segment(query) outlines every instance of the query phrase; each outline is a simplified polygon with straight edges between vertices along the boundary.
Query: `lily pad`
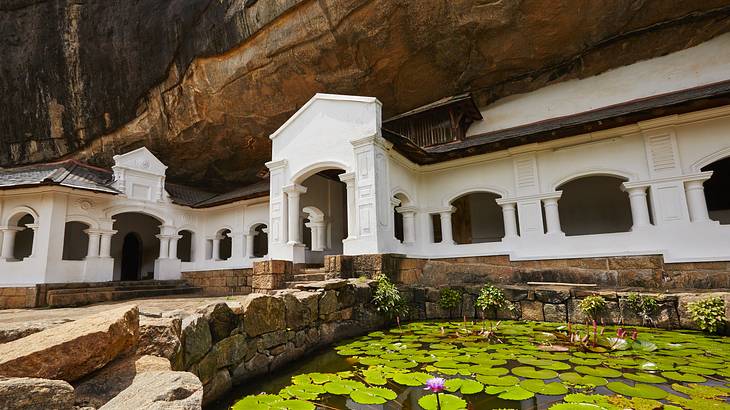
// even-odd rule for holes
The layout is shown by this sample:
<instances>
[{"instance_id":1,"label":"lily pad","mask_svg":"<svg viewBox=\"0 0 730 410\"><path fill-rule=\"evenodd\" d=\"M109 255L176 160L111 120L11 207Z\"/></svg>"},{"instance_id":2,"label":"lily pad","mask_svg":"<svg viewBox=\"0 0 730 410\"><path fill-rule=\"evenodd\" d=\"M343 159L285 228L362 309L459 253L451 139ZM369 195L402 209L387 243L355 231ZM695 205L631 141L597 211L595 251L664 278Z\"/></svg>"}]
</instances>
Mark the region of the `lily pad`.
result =
<instances>
[{"instance_id":1,"label":"lily pad","mask_svg":"<svg viewBox=\"0 0 730 410\"><path fill-rule=\"evenodd\" d=\"M633 386L630 386L622 382L609 382L606 386L608 389L616 393L627 396L658 400L667 397L668 393L665 391L655 386L648 384L637 383Z\"/></svg>"},{"instance_id":2,"label":"lily pad","mask_svg":"<svg viewBox=\"0 0 730 410\"><path fill-rule=\"evenodd\" d=\"M363 383L357 381L351 380L341 380L327 383L323 385L324 388L327 393L338 395L343 395L350 394L353 390L360 389L366 387Z\"/></svg>"},{"instance_id":3,"label":"lily pad","mask_svg":"<svg viewBox=\"0 0 730 410\"><path fill-rule=\"evenodd\" d=\"M551 379L557 377L558 373L552 370L544 369L538 370L533 367L525 366L519 366L510 370L515 375L527 378L540 379Z\"/></svg>"},{"instance_id":4,"label":"lily pad","mask_svg":"<svg viewBox=\"0 0 730 410\"><path fill-rule=\"evenodd\" d=\"M254 395L248 396L239 401L232 406L232 410L315 410L315 405L307 401L292 399L285 399L277 395L261 394L263 395Z\"/></svg>"},{"instance_id":5,"label":"lily pad","mask_svg":"<svg viewBox=\"0 0 730 410\"><path fill-rule=\"evenodd\" d=\"M661 375L666 378L677 381L686 382L699 383L703 383L707 381L707 379L701 375L693 374L681 373L673 371L661 372Z\"/></svg>"},{"instance_id":6,"label":"lily pad","mask_svg":"<svg viewBox=\"0 0 730 410\"><path fill-rule=\"evenodd\" d=\"M509 388L505 391L499 394L498 397L505 400L512 400L519 401L528 399L534 397L534 393L521 387L519 386L514 386Z\"/></svg>"},{"instance_id":7,"label":"lily pad","mask_svg":"<svg viewBox=\"0 0 730 410\"><path fill-rule=\"evenodd\" d=\"M665 383L667 380L664 378L654 374L641 372L639 373L624 373L623 377L627 379L639 382L646 383Z\"/></svg>"},{"instance_id":8,"label":"lily pad","mask_svg":"<svg viewBox=\"0 0 730 410\"><path fill-rule=\"evenodd\" d=\"M464 379L456 378L447 380L445 384L447 390L451 392L459 392L463 394L475 394L484 391L484 385L480 382L469 379Z\"/></svg>"},{"instance_id":9,"label":"lily pad","mask_svg":"<svg viewBox=\"0 0 730 410\"><path fill-rule=\"evenodd\" d=\"M560 379L569 384L576 385L601 386L605 386L608 382L605 378L596 376L588 375L581 375L572 371L567 373L562 373L559 375Z\"/></svg>"},{"instance_id":10,"label":"lily pad","mask_svg":"<svg viewBox=\"0 0 730 410\"><path fill-rule=\"evenodd\" d=\"M568 388L560 383L555 382L546 384L543 380L537 379L527 379L520 382L520 387L525 389L534 393L546 395L562 395L568 393Z\"/></svg>"},{"instance_id":11,"label":"lily pad","mask_svg":"<svg viewBox=\"0 0 730 410\"><path fill-rule=\"evenodd\" d=\"M368 387L354 390L350 393L350 398L357 403L367 405L382 404L397 397L397 394L393 391L389 389L378 387Z\"/></svg>"},{"instance_id":12,"label":"lily pad","mask_svg":"<svg viewBox=\"0 0 730 410\"><path fill-rule=\"evenodd\" d=\"M432 376L427 373L419 372L414 372L412 373L399 373L393 376L393 381L399 384L407 386L420 386L424 385L426 381L432 377Z\"/></svg>"},{"instance_id":13,"label":"lily pad","mask_svg":"<svg viewBox=\"0 0 730 410\"><path fill-rule=\"evenodd\" d=\"M477 375L476 380L486 385L497 386L513 386L520 382L517 377L509 375L507 376L493 376Z\"/></svg>"},{"instance_id":14,"label":"lily pad","mask_svg":"<svg viewBox=\"0 0 730 410\"><path fill-rule=\"evenodd\" d=\"M467 408L467 402L457 396L449 394L439 394L437 399L436 394L430 394L420 398L417 403L425 410L436 410L440 408L440 410L459 410Z\"/></svg>"},{"instance_id":15,"label":"lily pad","mask_svg":"<svg viewBox=\"0 0 730 410\"><path fill-rule=\"evenodd\" d=\"M622 373L619 371L614 369L603 367L576 366L574 370L579 373L606 378L616 378L621 377Z\"/></svg>"}]
</instances>

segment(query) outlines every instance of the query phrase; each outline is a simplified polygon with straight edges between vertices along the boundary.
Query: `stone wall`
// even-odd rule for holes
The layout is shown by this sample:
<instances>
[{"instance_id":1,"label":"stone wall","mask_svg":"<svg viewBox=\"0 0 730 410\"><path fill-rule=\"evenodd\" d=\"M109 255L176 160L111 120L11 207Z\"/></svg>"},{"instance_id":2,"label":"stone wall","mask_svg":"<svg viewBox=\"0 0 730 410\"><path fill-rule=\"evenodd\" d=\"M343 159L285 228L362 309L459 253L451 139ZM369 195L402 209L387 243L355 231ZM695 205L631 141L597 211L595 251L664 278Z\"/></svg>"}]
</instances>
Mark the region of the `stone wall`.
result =
<instances>
[{"instance_id":1,"label":"stone wall","mask_svg":"<svg viewBox=\"0 0 730 410\"><path fill-rule=\"evenodd\" d=\"M252 281L253 269L226 269L224 270L198 271L190 272L182 272L182 279L186 280L190 285L201 288L205 296L243 295L251 293L252 289Z\"/></svg>"},{"instance_id":2,"label":"stone wall","mask_svg":"<svg viewBox=\"0 0 730 410\"><path fill-rule=\"evenodd\" d=\"M256 293L204 306L193 312L168 312L157 318L145 318L140 322L141 354L154 354L169 358L175 370L186 370L198 376L204 386L204 402L209 403L224 394L234 385L277 369L315 349L345 338L359 335L382 326L384 322L371 305L373 281L356 280L332 280L314 283L297 289L276 291L271 294Z\"/></svg>"},{"instance_id":3,"label":"stone wall","mask_svg":"<svg viewBox=\"0 0 730 410\"><path fill-rule=\"evenodd\" d=\"M621 324L631 326L652 326L652 322L643 323L641 318L631 311L628 307L626 299L631 292L600 289L590 289L574 287L522 286L509 285L499 286L515 309L511 311L506 309L495 312L482 312L474 305L482 285L450 287L462 292L462 304L453 310L442 309L438 303L441 289L448 287L427 287L401 284L400 288L411 306L408 320L482 318L581 323L587 323L590 319L577 308L580 300L590 295L601 295L607 302L607 307L600 317L601 322L607 324ZM697 329L687 311L688 303L701 299L716 296L724 298L726 306L726 317L730 317L730 291L709 291L700 293L679 292L675 293L641 293L645 295L655 297L659 303L659 310L653 317L653 325L664 328L682 328Z\"/></svg>"},{"instance_id":4,"label":"stone wall","mask_svg":"<svg viewBox=\"0 0 730 410\"><path fill-rule=\"evenodd\" d=\"M532 282L551 282L593 284L605 288L634 288L675 290L698 289L730 289L730 262L665 263L663 257L659 255L537 260L525 261L512 261L507 255L435 259L422 259L408 258L398 255L386 254L382 255L343 256L328 257L325 266L328 270L342 272L343 277L374 276L384 271L396 282L404 284L416 284L424 286L452 286L480 284L487 282L508 285Z\"/></svg>"},{"instance_id":5,"label":"stone wall","mask_svg":"<svg viewBox=\"0 0 730 410\"><path fill-rule=\"evenodd\" d=\"M35 287L0 287L0 309L25 308L36 307L36 296L37 292Z\"/></svg>"}]
</instances>

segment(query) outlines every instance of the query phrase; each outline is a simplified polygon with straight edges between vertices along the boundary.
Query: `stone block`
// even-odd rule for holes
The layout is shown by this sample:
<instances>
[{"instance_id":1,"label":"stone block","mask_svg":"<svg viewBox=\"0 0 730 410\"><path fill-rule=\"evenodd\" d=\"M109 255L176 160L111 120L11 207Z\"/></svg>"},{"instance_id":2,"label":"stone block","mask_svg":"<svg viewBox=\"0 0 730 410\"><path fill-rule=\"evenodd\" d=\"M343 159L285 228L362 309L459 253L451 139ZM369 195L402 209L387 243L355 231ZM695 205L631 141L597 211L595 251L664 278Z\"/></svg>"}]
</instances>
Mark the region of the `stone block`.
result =
<instances>
[{"instance_id":1,"label":"stone block","mask_svg":"<svg viewBox=\"0 0 730 410\"><path fill-rule=\"evenodd\" d=\"M337 295L338 309L342 309L353 306L356 300L355 297L355 292L353 288L349 286L346 286L338 289Z\"/></svg>"},{"instance_id":2,"label":"stone block","mask_svg":"<svg viewBox=\"0 0 730 410\"><path fill-rule=\"evenodd\" d=\"M476 296L472 294L468 293L462 293L462 299L461 314L467 318L473 318L477 317L476 314Z\"/></svg>"},{"instance_id":3,"label":"stone block","mask_svg":"<svg viewBox=\"0 0 730 410\"><path fill-rule=\"evenodd\" d=\"M663 260L661 256L627 256L625 257L608 257L609 269L614 270L627 270L650 269L663 269Z\"/></svg>"},{"instance_id":4,"label":"stone block","mask_svg":"<svg viewBox=\"0 0 730 410\"><path fill-rule=\"evenodd\" d=\"M217 359L217 368L222 368L238 364L242 362L246 356L248 347L246 337L240 334L237 334L222 340L211 349L216 351Z\"/></svg>"},{"instance_id":5,"label":"stone block","mask_svg":"<svg viewBox=\"0 0 730 410\"><path fill-rule=\"evenodd\" d=\"M261 335L259 339L258 349L260 352L271 348L275 346L281 345L287 342L287 330L280 330Z\"/></svg>"},{"instance_id":6,"label":"stone block","mask_svg":"<svg viewBox=\"0 0 730 410\"><path fill-rule=\"evenodd\" d=\"M335 312L338 307L337 292L333 290L329 290L324 292L319 301L319 314L320 318L324 319L328 315Z\"/></svg>"},{"instance_id":7,"label":"stone block","mask_svg":"<svg viewBox=\"0 0 730 410\"><path fill-rule=\"evenodd\" d=\"M527 300L519 302L521 309L521 320L537 321L541 321L545 320L543 312L543 306L542 302L536 301L528 301Z\"/></svg>"},{"instance_id":8,"label":"stone block","mask_svg":"<svg viewBox=\"0 0 730 410\"><path fill-rule=\"evenodd\" d=\"M212 346L212 338L208 322L202 315L192 315L185 318L182 323L183 366L186 369L204 357Z\"/></svg>"},{"instance_id":9,"label":"stone block","mask_svg":"<svg viewBox=\"0 0 730 410\"><path fill-rule=\"evenodd\" d=\"M441 308L438 303L430 302L426 302L425 305L426 319L446 319L451 318L452 312Z\"/></svg>"},{"instance_id":10,"label":"stone block","mask_svg":"<svg viewBox=\"0 0 730 410\"><path fill-rule=\"evenodd\" d=\"M140 319L140 338L137 347L137 355L153 355L163 357L167 359L172 363L174 368L178 370L182 370L182 320L176 317L158 318L153 318L142 316Z\"/></svg>"},{"instance_id":11,"label":"stone block","mask_svg":"<svg viewBox=\"0 0 730 410\"><path fill-rule=\"evenodd\" d=\"M212 303L199 309L195 312L206 318L209 324L213 343L217 343L230 335L232 331L238 327L238 318L227 304L223 302L216 303Z\"/></svg>"},{"instance_id":12,"label":"stone block","mask_svg":"<svg viewBox=\"0 0 730 410\"><path fill-rule=\"evenodd\" d=\"M203 384L206 384L215 374L218 369L218 352L214 347L197 363L190 367L189 371L197 376Z\"/></svg>"},{"instance_id":13,"label":"stone block","mask_svg":"<svg viewBox=\"0 0 730 410\"><path fill-rule=\"evenodd\" d=\"M662 275L663 271L660 269L628 269L619 271L617 277L619 286L629 287L656 288L662 285Z\"/></svg>"},{"instance_id":14,"label":"stone block","mask_svg":"<svg viewBox=\"0 0 730 410\"><path fill-rule=\"evenodd\" d=\"M570 297L570 291L562 289L536 289L534 292L534 299L544 303L556 304L560 304L566 302Z\"/></svg>"},{"instance_id":15,"label":"stone block","mask_svg":"<svg viewBox=\"0 0 730 410\"><path fill-rule=\"evenodd\" d=\"M567 322L567 310L565 304L555 304L545 303L543 306L545 321L563 323Z\"/></svg>"},{"instance_id":16,"label":"stone block","mask_svg":"<svg viewBox=\"0 0 730 410\"><path fill-rule=\"evenodd\" d=\"M203 398L202 402L203 406L211 403L225 394L232 388L232 380L229 372L225 369L220 369L208 383L203 385Z\"/></svg>"},{"instance_id":17,"label":"stone block","mask_svg":"<svg viewBox=\"0 0 730 410\"><path fill-rule=\"evenodd\" d=\"M246 296L242 304L242 308L244 312L244 328L248 337L255 337L262 334L278 330L283 330L286 326L285 307L284 302L281 297L277 297L261 294L253 294Z\"/></svg>"}]
</instances>

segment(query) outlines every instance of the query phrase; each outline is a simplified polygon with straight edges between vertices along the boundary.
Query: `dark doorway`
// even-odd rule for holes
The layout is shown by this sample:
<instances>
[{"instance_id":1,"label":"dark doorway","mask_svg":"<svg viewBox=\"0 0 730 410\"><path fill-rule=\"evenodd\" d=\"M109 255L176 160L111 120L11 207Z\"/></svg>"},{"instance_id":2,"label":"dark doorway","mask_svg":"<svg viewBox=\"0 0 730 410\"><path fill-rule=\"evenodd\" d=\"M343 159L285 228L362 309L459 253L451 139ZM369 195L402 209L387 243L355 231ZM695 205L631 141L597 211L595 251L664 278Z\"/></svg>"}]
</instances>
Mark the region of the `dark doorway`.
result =
<instances>
[{"instance_id":1,"label":"dark doorway","mask_svg":"<svg viewBox=\"0 0 730 410\"><path fill-rule=\"evenodd\" d=\"M129 232L124 238L122 251L121 272L121 280L125 281L136 280L140 280L140 273L142 258L142 243L137 234L133 232Z\"/></svg>"}]
</instances>

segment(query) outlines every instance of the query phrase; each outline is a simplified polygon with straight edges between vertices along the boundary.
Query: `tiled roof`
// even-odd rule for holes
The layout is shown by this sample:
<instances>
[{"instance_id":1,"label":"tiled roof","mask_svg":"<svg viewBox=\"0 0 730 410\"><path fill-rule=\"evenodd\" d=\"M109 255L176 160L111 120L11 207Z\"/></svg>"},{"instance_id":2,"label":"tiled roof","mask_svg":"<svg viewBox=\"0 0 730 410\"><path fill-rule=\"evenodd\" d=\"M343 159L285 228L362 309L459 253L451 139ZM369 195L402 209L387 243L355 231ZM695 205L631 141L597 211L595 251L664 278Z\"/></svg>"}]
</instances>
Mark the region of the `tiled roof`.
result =
<instances>
[{"instance_id":1,"label":"tiled roof","mask_svg":"<svg viewBox=\"0 0 730 410\"><path fill-rule=\"evenodd\" d=\"M113 176L111 171L91 166L72 160L61 162L35 165L9 169L0 169L0 189L6 188L25 187L36 185L45 185L49 184L109 193L118 194L118 190L110 186Z\"/></svg>"},{"instance_id":2,"label":"tiled roof","mask_svg":"<svg viewBox=\"0 0 730 410\"><path fill-rule=\"evenodd\" d=\"M113 179L113 173L109 170L95 167L72 160L54 163L40 164L9 169L0 169L0 190L46 185L56 185L105 193L116 194L122 193L111 186ZM197 208L204 208L268 195L269 183L268 179L247 186L241 187L225 193L219 194L209 192L179 184L166 182L165 187L172 201L177 204Z\"/></svg>"}]
</instances>

